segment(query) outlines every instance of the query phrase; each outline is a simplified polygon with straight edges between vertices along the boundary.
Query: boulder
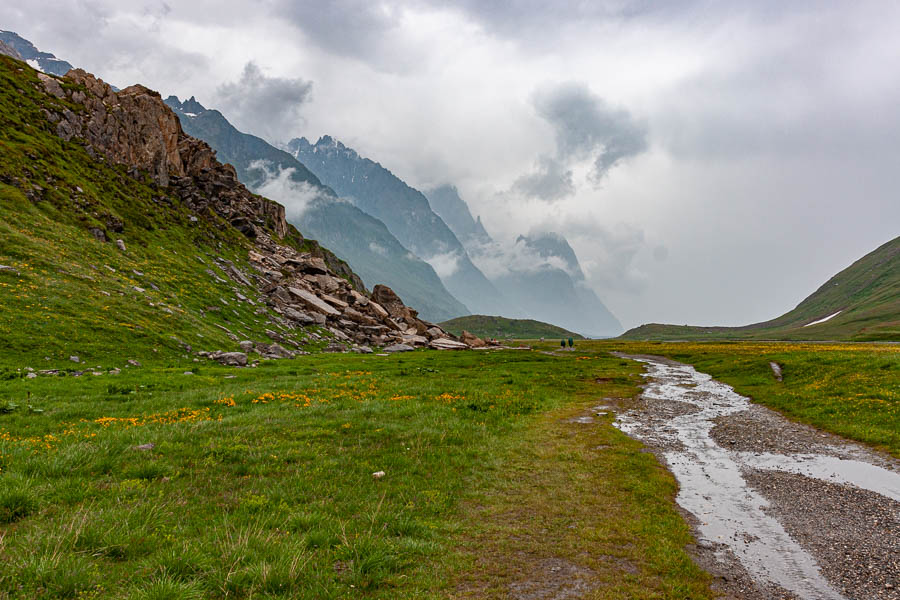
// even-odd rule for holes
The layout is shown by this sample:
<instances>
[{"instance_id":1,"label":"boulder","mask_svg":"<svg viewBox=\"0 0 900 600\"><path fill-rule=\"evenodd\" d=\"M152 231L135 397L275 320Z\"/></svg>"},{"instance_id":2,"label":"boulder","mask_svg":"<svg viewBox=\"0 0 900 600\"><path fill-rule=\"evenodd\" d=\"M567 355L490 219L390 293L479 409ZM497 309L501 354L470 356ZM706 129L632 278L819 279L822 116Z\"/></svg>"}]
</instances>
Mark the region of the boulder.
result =
<instances>
[{"instance_id":1,"label":"boulder","mask_svg":"<svg viewBox=\"0 0 900 600\"><path fill-rule=\"evenodd\" d=\"M487 343L482 339L469 332L464 330L461 334L460 339L463 343L467 344L470 347L475 348L484 347Z\"/></svg>"},{"instance_id":2,"label":"boulder","mask_svg":"<svg viewBox=\"0 0 900 600\"><path fill-rule=\"evenodd\" d=\"M319 313L330 316L339 316L341 313L332 306L328 304L312 293L300 288L293 287L289 287L288 291L296 297L308 307Z\"/></svg>"},{"instance_id":3,"label":"boulder","mask_svg":"<svg viewBox=\"0 0 900 600\"><path fill-rule=\"evenodd\" d=\"M378 318L383 319L388 318L389 314L387 310L379 304L373 301L369 301L366 305Z\"/></svg>"},{"instance_id":4,"label":"boulder","mask_svg":"<svg viewBox=\"0 0 900 600\"><path fill-rule=\"evenodd\" d=\"M459 350L466 349L469 347L464 343L446 338L437 338L429 343L429 348L440 350Z\"/></svg>"},{"instance_id":5,"label":"boulder","mask_svg":"<svg viewBox=\"0 0 900 600\"><path fill-rule=\"evenodd\" d=\"M315 275L319 274L327 276L328 270L323 259L316 257L309 257L298 259L289 259L283 262L285 267L303 273Z\"/></svg>"},{"instance_id":6,"label":"boulder","mask_svg":"<svg viewBox=\"0 0 900 600\"><path fill-rule=\"evenodd\" d=\"M355 290L351 290L350 293L354 303L361 306L365 306L369 303L369 299L365 295Z\"/></svg>"},{"instance_id":7,"label":"boulder","mask_svg":"<svg viewBox=\"0 0 900 600\"><path fill-rule=\"evenodd\" d=\"M339 307L345 309L349 307L348 303L333 296L327 294L323 294L319 297L323 300L336 307Z\"/></svg>"},{"instance_id":8,"label":"boulder","mask_svg":"<svg viewBox=\"0 0 900 600\"><path fill-rule=\"evenodd\" d=\"M292 358L295 354L288 350L276 342L271 344L257 344L256 347L258 353L266 358Z\"/></svg>"},{"instance_id":9,"label":"boulder","mask_svg":"<svg viewBox=\"0 0 900 600\"><path fill-rule=\"evenodd\" d=\"M423 346L429 343L429 339L427 337L415 335L403 335L403 343L409 344L414 346L421 345Z\"/></svg>"},{"instance_id":10,"label":"boulder","mask_svg":"<svg viewBox=\"0 0 900 600\"><path fill-rule=\"evenodd\" d=\"M384 348L384 352L390 353L407 352L415 350L413 347L406 344L395 344Z\"/></svg>"},{"instance_id":11,"label":"boulder","mask_svg":"<svg viewBox=\"0 0 900 600\"><path fill-rule=\"evenodd\" d=\"M213 359L222 364L228 366L246 366L248 361L247 353L239 352L225 352L223 353L219 353L215 355L210 355Z\"/></svg>"},{"instance_id":12,"label":"boulder","mask_svg":"<svg viewBox=\"0 0 900 600\"><path fill-rule=\"evenodd\" d=\"M363 354L370 354L374 352L369 346L363 345L361 346L355 346L351 348L352 352Z\"/></svg>"},{"instance_id":13,"label":"boulder","mask_svg":"<svg viewBox=\"0 0 900 600\"><path fill-rule=\"evenodd\" d=\"M57 98L65 98L65 92L57 79L38 71L37 76L47 93Z\"/></svg>"},{"instance_id":14,"label":"boulder","mask_svg":"<svg viewBox=\"0 0 900 600\"><path fill-rule=\"evenodd\" d=\"M343 353L347 352L347 348L345 345L338 342L330 342L323 350L323 352L332 353Z\"/></svg>"},{"instance_id":15,"label":"boulder","mask_svg":"<svg viewBox=\"0 0 900 600\"><path fill-rule=\"evenodd\" d=\"M374 287L372 294L372 300L380 305L392 317L396 318L415 317L418 313L405 305L392 289L387 286L379 284Z\"/></svg>"},{"instance_id":16,"label":"boulder","mask_svg":"<svg viewBox=\"0 0 900 600\"><path fill-rule=\"evenodd\" d=\"M291 320L305 324L311 324L316 322L313 317L306 313L295 309L295 308L288 306L283 309L283 313L285 317Z\"/></svg>"}]
</instances>

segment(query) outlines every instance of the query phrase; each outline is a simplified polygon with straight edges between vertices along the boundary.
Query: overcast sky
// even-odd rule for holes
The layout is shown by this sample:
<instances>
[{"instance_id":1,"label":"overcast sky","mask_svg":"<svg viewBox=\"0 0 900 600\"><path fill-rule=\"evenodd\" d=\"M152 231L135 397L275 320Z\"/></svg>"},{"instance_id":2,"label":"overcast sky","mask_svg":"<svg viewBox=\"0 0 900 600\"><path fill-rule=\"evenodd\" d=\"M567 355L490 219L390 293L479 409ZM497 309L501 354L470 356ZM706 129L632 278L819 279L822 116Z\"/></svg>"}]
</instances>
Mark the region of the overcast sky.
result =
<instances>
[{"instance_id":1,"label":"overcast sky","mask_svg":"<svg viewBox=\"0 0 900 600\"><path fill-rule=\"evenodd\" d=\"M301 134L314 140L326 132L387 167L416 188L452 182L492 235L504 241L533 230L556 230L570 239L594 288L627 328L645 322L738 325L772 318L792 308L830 276L900 232L900 2L652 2L440 1L309 0L128 2L121 0L2 2L0 28L16 31L40 47L121 87L135 82L219 109L238 127L279 144Z\"/></svg>"}]
</instances>

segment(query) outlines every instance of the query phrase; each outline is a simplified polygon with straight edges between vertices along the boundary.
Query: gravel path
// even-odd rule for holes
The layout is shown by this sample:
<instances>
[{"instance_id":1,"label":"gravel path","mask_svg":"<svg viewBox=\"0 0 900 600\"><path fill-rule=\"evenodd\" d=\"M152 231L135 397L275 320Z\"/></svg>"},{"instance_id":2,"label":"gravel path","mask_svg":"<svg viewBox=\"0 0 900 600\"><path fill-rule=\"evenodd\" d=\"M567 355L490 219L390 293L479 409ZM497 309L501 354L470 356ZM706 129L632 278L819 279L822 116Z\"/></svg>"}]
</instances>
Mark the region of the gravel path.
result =
<instances>
[{"instance_id":1,"label":"gravel path","mask_svg":"<svg viewBox=\"0 0 900 600\"><path fill-rule=\"evenodd\" d=\"M640 407L619 415L616 424L628 434L643 441L678 478L680 489L677 499L699 542L693 550L697 562L715 576L717 589L728 599L860 600L900 600L900 462L843 439L795 423L736 394L732 388L696 371L692 367L657 357L628 356L647 364L647 382Z\"/></svg>"}]
</instances>

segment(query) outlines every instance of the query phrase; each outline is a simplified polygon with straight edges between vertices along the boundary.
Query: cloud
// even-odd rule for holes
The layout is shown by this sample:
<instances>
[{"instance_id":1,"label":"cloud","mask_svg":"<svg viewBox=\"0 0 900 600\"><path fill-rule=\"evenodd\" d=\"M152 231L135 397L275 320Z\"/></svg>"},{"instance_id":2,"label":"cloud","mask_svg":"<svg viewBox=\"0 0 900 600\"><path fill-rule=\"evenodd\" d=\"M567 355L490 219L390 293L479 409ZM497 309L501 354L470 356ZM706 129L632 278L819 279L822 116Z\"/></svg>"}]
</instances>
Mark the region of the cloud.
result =
<instances>
[{"instance_id":1,"label":"cloud","mask_svg":"<svg viewBox=\"0 0 900 600\"><path fill-rule=\"evenodd\" d=\"M644 152L647 148L647 132L644 126L637 122L627 110L610 106L582 83L565 83L538 90L534 95L533 104L539 115L554 128L558 157L562 160L581 160L589 158L593 161L592 177L599 181L619 162Z\"/></svg>"},{"instance_id":2,"label":"cloud","mask_svg":"<svg viewBox=\"0 0 900 600\"><path fill-rule=\"evenodd\" d=\"M454 251L450 251L445 253L435 255L425 260L434 270L441 279L444 279L451 276L457 272L459 268L459 262L461 257L459 253Z\"/></svg>"},{"instance_id":3,"label":"cloud","mask_svg":"<svg viewBox=\"0 0 900 600\"><path fill-rule=\"evenodd\" d=\"M669 251L667 247L663 245L657 245L653 250L653 255L654 259L660 262L664 262L669 256Z\"/></svg>"},{"instance_id":4,"label":"cloud","mask_svg":"<svg viewBox=\"0 0 900 600\"><path fill-rule=\"evenodd\" d=\"M645 290L649 283L649 277L636 266L636 258L647 246L644 232L641 228L623 223L610 226L595 224L585 232L592 251L589 258L581 262L587 278L592 286L605 292L613 291L631 294L638 294Z\"/></svg>"},{"instance_id":5,"label":"cloud","mask_svg":"<svg viewBox=\"0 0 900 600\"><path fill-rule=\"evenodd\" d=\"M562 257L556 256L543 257L537 249L528 245L521 239L509 242L499 242L493 240L489 242L474 242L466 247L471 259L482 272L490 279L496 279L515 273L533 273L546 269L560 269L572 275L570 267Z\"/></svg>"},{"instance_id":6,"label":"cloud","mask_svg":"<svg viewBox=\"0 0 900 600\"><path fill-rule=\"evenodd\" d=\"M326 2L314 2L302 0L282 0L275 3L275 12L303 31L306 36L319 46L335 54L368 60L377 52L378 48L390 40L390 32L397 27L402 5L398 3L374 2L367 0L330 0Z\"/></svg>"},{"instance_id":7,"label":"cloud","mask_svg":"<svg viewBox=\"0 0 900 600\"><path fill-rule=\"evenodd\" d=\"M245 64L240 79L235 82L224 83L217 88L217 104L239 129L250 132L265 138L270 141L279 141L290 136L291 126L302 120L301 107L310 100L313 86L312 82L297 78L270 77L264 74L258 65L252 61Z\"/></svg>"},{"instance_id":8,"label":"cloud","mask_svg":"<svg viewBox=\"0 0 900 600\"><path fill-rule=\"evenodd\" d=\"M570 196L576 191L573 181L573 172L555 158L544 156L538 160L535 171L520 177L513 185L513 190L529 197L551 202Z\"/></svg>"},{"instance_id":9,"label":"cloud","mask_svg":"<svg viewBox=\"0 0 900 600\"><path fill-rule=\"evenodd\" d=\"M321 189L306 182L299 182L292 179L295 169L291 168L274 170L271 162L258 160L250 163L250 170L260 170L265 176L264 182L254 190L258 194L285 205L287 221L292 222L297 221L314 201L322 198Z\"/></svg>"},{"instance_id":10,"label":"cloud","mask_svg":"<svg viewBox=\"0 0 900 600\"><path fill-rule=\"evenodd\" d=\"M387 249L381 245L373 241L369 243L369 248L371 252L378 254L382 256L387 256Z\"/></svg>"}]
</instances>

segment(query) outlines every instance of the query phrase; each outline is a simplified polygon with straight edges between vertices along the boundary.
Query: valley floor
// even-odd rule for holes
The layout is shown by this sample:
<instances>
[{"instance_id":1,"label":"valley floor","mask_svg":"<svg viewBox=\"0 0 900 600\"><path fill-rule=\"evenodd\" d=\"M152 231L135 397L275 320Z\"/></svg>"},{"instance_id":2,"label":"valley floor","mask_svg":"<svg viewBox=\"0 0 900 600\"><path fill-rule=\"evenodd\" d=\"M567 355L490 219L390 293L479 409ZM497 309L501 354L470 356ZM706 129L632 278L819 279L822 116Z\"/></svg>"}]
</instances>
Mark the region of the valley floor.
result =
<instances>
[{"instance_id":1,"label":"valley floor","mask_svg":"<svg viewBox=\"0 0 900 600\"><path fill-rule=\"evenodd\" d=\"M696 565L702 553L675 502L677 482L653 455L614 426L616 414L638 408L643 366L610 351L663 355L691 363L790 417L898 454L900 348L874 345L812 346L745 344L661 344L578 341L574 351L561 351L549 343L532 351L417 352L401 355L315 355L242 369L184 362L109 370L123 365L102 365L103 375L25 377L24 364L0 370L0 598L450 598L712 598L721 584ZM768 367L770 359L784 366L784 382L775 382Z\"/></svg>"}]
</instances>

